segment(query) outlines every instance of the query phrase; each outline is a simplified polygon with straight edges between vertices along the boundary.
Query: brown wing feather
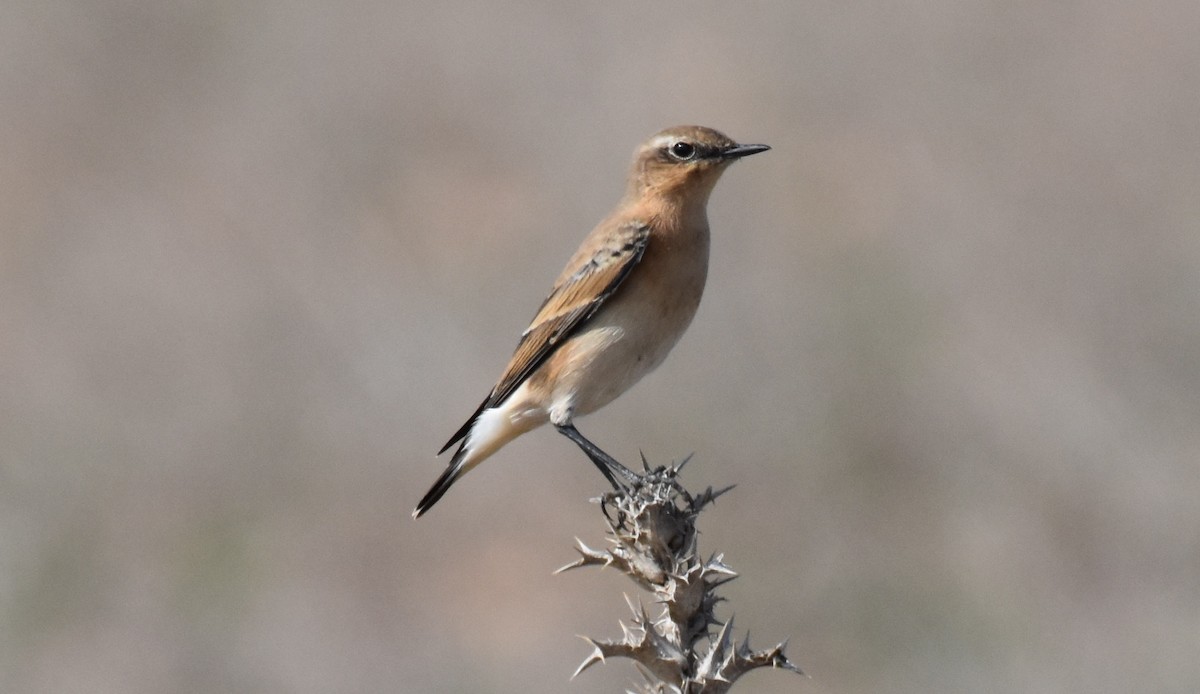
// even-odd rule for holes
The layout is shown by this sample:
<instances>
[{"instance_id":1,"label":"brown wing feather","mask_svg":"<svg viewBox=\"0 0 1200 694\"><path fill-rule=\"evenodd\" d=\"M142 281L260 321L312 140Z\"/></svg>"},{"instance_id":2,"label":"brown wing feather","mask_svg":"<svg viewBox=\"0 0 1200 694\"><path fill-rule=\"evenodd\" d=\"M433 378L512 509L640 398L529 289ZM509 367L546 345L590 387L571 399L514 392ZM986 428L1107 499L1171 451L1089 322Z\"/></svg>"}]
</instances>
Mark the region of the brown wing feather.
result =
<instances>
[{"instance_id":1,"label":"brown wing feather","mask_svg":"<svg viewBox=\"0 0 1200 694\"><path fill-rule=\"evenodd\" d=\"M523 334L505 371L489 395L439 452L443 452L467 435L475 420L483 410L498 405L516 390L558 347L587 321L618 288L642 257L649 237L649 227L640 223L627 222L619 227L616 232L595 248L586 247L576 254L556 282L554 287Z\"/></svg>"}]
</instances>

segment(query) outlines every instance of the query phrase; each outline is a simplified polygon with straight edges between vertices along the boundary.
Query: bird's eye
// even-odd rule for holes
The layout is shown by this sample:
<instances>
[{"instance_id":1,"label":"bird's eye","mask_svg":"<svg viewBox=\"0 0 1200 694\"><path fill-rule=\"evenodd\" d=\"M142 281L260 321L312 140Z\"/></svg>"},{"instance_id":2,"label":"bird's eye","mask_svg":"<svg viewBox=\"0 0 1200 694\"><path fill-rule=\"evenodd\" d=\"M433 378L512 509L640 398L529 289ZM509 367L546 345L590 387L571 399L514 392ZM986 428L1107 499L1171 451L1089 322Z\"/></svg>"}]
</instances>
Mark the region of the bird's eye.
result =
<instances>
[{"instance_id":1,"label":"bird's eye","mask_svg":"<svg viewBox=\"0 0 1200 694\"><path fill-rule=\"evenodd\" d=\"M671 153L678 159L683 160L691 159L695 155L696 151L694 146L687 142L681 141L673 144L670 149Z\"/></svg>"}]
</instances>

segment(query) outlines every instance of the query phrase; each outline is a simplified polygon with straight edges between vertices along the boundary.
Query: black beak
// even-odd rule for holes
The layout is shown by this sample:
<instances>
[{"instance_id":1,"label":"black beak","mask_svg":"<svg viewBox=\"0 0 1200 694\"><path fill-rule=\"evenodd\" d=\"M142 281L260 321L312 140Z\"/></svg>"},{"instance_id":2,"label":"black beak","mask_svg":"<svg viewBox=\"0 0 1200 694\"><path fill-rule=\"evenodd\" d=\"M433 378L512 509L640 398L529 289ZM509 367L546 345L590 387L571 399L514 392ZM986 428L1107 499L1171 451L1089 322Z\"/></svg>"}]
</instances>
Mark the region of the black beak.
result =
<instances>
[{"instance_id":1,"label":"black beak","mask_svg":"<svg viewBox=\"0 0 1200 694\"><path fill-rule=\"evenodd\" d=\"M770 149L770 146L763 144L747 144L745 145L736 145L723 151L720 156L724 159L732 159L739 158L766 151Z\"/></svg>"}]
</instances>

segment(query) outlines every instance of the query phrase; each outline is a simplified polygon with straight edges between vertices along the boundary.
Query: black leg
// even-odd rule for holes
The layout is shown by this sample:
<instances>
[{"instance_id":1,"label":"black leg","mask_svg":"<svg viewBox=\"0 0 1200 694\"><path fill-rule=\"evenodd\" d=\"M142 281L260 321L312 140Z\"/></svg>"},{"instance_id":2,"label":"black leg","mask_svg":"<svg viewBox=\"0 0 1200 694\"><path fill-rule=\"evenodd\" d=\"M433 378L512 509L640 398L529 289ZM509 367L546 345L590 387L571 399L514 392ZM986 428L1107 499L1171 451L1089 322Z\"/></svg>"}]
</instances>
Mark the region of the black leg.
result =
<instances>
[{"instance_id":1,"label":"black leg","mask_svg":"<svg viewBox=\"0 0 1200 694\"><path fill-rule=\"evenodd\" d=\"M614 472L627 481L632 482L637 479L637 475L617 461L581 434L573 425L569 423L565 425L555 425L556 429L578 445L614 488L620 491L623 487L617 482Z\"/></svg>"}]
</instances>

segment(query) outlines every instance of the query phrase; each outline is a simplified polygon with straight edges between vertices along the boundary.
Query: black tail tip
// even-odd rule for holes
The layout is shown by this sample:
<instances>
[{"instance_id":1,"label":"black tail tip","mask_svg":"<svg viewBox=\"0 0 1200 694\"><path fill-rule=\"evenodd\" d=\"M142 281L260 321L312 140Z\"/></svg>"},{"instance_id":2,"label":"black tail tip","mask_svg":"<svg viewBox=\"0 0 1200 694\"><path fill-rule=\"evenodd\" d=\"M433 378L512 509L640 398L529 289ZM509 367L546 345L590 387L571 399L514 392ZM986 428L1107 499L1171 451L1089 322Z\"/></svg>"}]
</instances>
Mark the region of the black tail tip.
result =
<instances>
[{"instance_id":1,"label":"black tail tip","mask_svg":"<svg viewBox=\"0 0 1200 694\"><path fill-rule=\"evenodd\" d=\"M462 456L460 451L418 503L412 514L414 520L421 517L441 499L462 473Z\"/></svg>"},{"instance_id":2,"label":"black tail tip","mask_svg":"<svg viewBox=\"0 0 1200 694\"><path fill-rule=\"evenodd\" d=\"M438 501L448 488L448 484L444 487L434 486L421 500L412 512L412 516L414 520L418 519L422 516Z\"/></svg>"}]
</instances>

